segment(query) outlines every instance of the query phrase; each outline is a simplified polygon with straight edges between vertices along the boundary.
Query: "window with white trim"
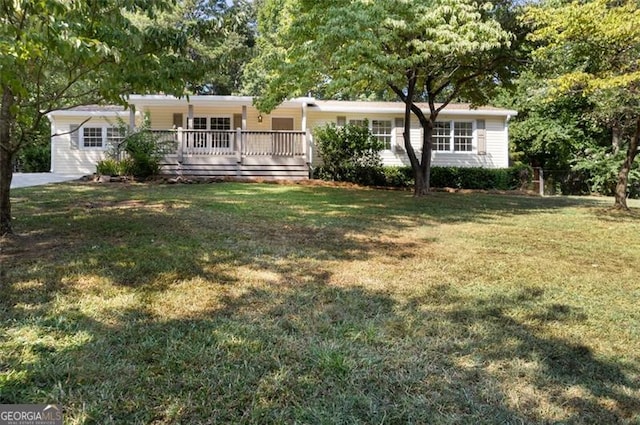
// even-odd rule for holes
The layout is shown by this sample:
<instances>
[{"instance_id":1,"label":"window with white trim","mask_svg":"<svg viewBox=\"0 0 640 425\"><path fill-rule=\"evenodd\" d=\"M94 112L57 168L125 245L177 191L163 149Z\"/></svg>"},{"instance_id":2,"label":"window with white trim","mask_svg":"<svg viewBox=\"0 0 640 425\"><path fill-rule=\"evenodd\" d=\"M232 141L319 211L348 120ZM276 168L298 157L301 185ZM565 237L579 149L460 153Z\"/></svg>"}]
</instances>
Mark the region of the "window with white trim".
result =
<instances>
[{"instance_id":1,"label":"window with white trim","mask_svg":"<svg viewBox=\"0 0 640 425\"><path fill-rule=\"evenodd\" d=\"M451 133L450 122L435 122L433 130L433 145L435 151L450 151Z\"/></svg>"},{"instance_id":2,"label":"window with white trim","mask_svg":"<svg viewBox=\"0 0 640 425\"><path fill-rule=\"evenodd\" d=\"M371 132L374 137L383 143L383 149L387 150L391 149L392 134L392 130L393 126L391 120L371 120Z\"/></svg>"},{"instance_id":3,"label":"window with white trim","mask_svg":"<svg viewBox=\"0 0 640 425\"><path fill-rule=\"evenodd\" d=\"M459 152L471 152L473 149L473 122L454 122L454 151Z\"/></svg>"},{"instance_id":4,"label":"window with white trim","mask_svg":"<svg viewBox=\"0 0 640 425\"><path fill-rule=\"evenodd\" d=\"M193 129L200 130L206 130L207 128L207 118L203 117L194 117L193 120Z\"/></svg>"},{"instance_id":5,"label":"window with white trim","mask_svg":"<svg viewBox=\"0 0 640 425\"><path fill-rule=\"evenodd\" d=\"M82 130L82 147L87 148L103 148L103 127L84 127Z\"/></svg>"},{"instance_id":6,"label":"window with white trim","mask_svg":"<svg viewBox=\"0 0 640 425\"><path fill-rule=\"evenodd\" d=\"M350 125L358 126L363 127L367 127L367 120L365 119L350 119L349 122Z\"/></svg>"},{"instance_id":7,"label":"window with white trim","mask_svg":"<svg viewBox=\"0 0 640 425\"><path fill-rule=\"evenodd\" d=\"M434 123L433 136L433 141L434 151L443 152L472 152L474 147L474 126L473 122L457 121L438 121Z\"/></svg>"},{"instance_id":8,"label":"window with white trim","mask_svg":"<svg viewBox=\"0 0 640 425\"><path fill-rule=\"evenodd\" d=\"M193 148L207 148L207 140L206 133L202 132L193 132ZM207 130L208 125L208 121L206 117L193 117L193 130Z\"/></svg>"},{"instance_id":9,"label":"window with white trim","mask_svg":"<svg viewBox=\"0 0 640 425\"><path fill-rule=\"evenodd\" d=\"M126 129L120 127L104 126L87 126L80 129L78 134L79 146L84 149L107 149L111 147L118 146L124 139L126 135Z\"/></svg>"},{"instance_id":10,"label":"window with white trim","mask_svg":"<svg viewBox=\"0 0 640 425\"><path fill-rule=\"evenodd\" d=\"M108 127L106 130L106 140L107 146L116 147L120 145L124 140L126 133L125 129L121 127Z\"/></svg>"},{"instance_id":11,"label":"window with white trim","mask_svg":"<svg viewBox=\"0 0 640 425\"><path fill-rule=\"evenodd\" d=\"M230 135L227 131L231 130L231 117L210 117L210 130L217 131L221 131L218 133L212 133L212 147L217 148L229 148L230 144Z\"/></svg>"}]
</instances>

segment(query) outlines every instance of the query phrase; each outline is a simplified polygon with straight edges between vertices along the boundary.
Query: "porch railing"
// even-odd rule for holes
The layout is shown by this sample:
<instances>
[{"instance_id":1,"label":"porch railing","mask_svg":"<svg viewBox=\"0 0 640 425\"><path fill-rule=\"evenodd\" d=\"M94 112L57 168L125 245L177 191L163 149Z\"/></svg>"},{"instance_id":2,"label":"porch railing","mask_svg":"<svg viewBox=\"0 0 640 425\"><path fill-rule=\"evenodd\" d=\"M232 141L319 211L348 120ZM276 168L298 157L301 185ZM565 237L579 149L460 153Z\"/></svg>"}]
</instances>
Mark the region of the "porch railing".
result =
<instances>
[{"instance_id":1,"label":"porch railing","mask_svg":"<svg viewBox=\"0 0 640 425\"><path fill-rule=\"evenodd\" d=\"M217 155L266 156L305 157L308 151L307 135L306 131L265 131L235 130L187 130L179 128L175 130L152 130L162 143L174 146L175 153L180 156L210 156Z\"/></svg>"}]
</instances>

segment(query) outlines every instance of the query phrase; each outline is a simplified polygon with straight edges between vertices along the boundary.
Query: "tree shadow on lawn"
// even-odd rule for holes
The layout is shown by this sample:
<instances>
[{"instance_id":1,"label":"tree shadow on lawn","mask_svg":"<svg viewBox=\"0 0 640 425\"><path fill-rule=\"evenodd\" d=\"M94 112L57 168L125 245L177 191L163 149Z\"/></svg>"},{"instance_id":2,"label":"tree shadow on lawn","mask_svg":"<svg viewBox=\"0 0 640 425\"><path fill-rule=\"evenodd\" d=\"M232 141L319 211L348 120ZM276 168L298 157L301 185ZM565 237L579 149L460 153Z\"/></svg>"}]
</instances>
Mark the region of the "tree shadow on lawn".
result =
<instances>
[{"instance_id":1,"label":"tree shadow on lawn","mask_svg":"<svg viewBox=\"0 0 640 425\"><path fill-rule=\"evenodd\" d=\"M502 423L631 423L639 418L638 382L630 379L640 371L592 353L586 345L545 334L544 327L585 321L583 313L561 304L544 305L542 290L526 289L488 298L463 296L447 285L436 286L407 302L392 293L354 285L331 285L333 271L318 263L304 266L305 260L365 260L382 249L376 237L380 199L373 195L362 207L374 209L361 217L364 238L354 238L318 212L309 220L289 220L299 216L299 204L285 204L282 219L256 214L240 219L230 212L210 211L196 203L180 209L170 200L153 209L142 205L124 209L81 205L72 211L41 211L51 226L37 237L45 241L58 238L62 241L45 259L22 252L11 258L1 291L0 312L3 321L0 401L5 403L57 401L64 405L69 419L81 423ZM216 288L216 303L201 310L169 316L154 308L157 303L183 289L174 287L176 280L199 280ZM112 294L104 289L106 284L132 290L139 302L90 315L84 306L59 300L83 301L87 291L109 303ZM273 278L265 285L246 284L233 271L239 267L265 271ZM399 259L412 253L412 245L390 241L384 249ZM408 224L384 221L387 230ZM530 313L524 318L512 313L523 309ZM185 303L200 302L196 292ZM345 210L350 207L345 199L337 205ZM262 243L255 239L267 235Z\"/></svg>"},{"instance_id":2,"label":"tree shadow on lawn","mask_svg":"<svg viewBox=\"0 0 640 425\"><path fill-rule=\"evenodd\" d=\"M45 337L24 347L4 360L0 394L1 403L60 402L70 423L325 423L329 424L400 423L486 424L553 423L597 424L632 423L640 414L637 383L627 377L639 371L625 368L615 360L597 357L584 345L543 334L542 328L549 322L559 323L585 320L582 314L566 306L540 304L543 291L533 288L491 298L461 296L447 285L439 285L405 303L382 291L373 291L363 287L339 287L328 284L329 273L318 271L308 283L300 283L294 270L282 272L273 289L249 288L240 294L225 294L220 306L188 318L164 318L145 306L113 311L109 321L99 321L70 306L66 311L43 310L13 319L9 327L27 326L40 333L79 342L60 348ZM525 319L514 319L512 311L524 308L531 312ZM12 336L4 334L3 343Z\"/></svg>"}]
</instances>

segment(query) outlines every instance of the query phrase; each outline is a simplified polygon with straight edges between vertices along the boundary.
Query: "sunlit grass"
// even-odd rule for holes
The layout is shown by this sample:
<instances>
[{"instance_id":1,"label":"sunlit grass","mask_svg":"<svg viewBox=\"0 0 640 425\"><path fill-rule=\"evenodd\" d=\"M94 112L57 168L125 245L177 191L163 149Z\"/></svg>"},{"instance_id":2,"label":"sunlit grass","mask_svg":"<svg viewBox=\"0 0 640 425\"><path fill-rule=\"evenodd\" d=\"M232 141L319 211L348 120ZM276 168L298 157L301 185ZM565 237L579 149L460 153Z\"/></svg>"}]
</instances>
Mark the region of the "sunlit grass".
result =
<instances>
[{"instance_id":1,"label":"sunlit grass","mask_svg":"<svg viewBox=\"0 0 640 425\"><path fill-rule=\"evenodd\" d=\"M0 403L59 403L64 406L66 423L185 423L418 423L422 424L499 423L640 423L640 214L608 211L609 201L592 198L544 198L497 195L437 193L418 201L405 192L344 188L228 183L190 186L68 184L14 191L15 228L21 237L2 240L1 264Z\"/></svg>"}]
</instances>

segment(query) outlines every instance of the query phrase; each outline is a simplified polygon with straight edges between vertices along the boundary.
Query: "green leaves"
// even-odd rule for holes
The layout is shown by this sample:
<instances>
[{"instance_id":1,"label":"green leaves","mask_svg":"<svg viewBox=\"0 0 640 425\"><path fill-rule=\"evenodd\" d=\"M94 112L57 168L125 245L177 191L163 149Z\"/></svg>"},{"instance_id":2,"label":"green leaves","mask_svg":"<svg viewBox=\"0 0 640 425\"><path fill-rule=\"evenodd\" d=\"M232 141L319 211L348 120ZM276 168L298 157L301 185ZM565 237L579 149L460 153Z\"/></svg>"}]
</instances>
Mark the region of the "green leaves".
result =
<instances>
[{"instance_id":1,"label":"green leaves","mask_svg":"<svg viewBox=\"0 0 640 425\"><path fill-rule=\"evenodd\" d=\"M318 2L303 0L265 0L260 11L260 56L250 64L255 82L253 93L261 95L258 106L267 110L272 108L284 98L304 94L311 90L324 96L355 98L389 89L389 84L405 87L407 70L414 70L419 77L418 88L426 87L429 82L435 90L445 85L466 85L466 81L484 75L483 68L489 65L487 58L493 50L509 47L511 35L502 29L499 23L486 17L489 4L479 4L464 0L363 1L353 2L348 1ZM473 90L468 90L468 97L473 98Z\"/></svg>"},{"instance_id":2,"label":"green leaves","mask_svg":"<svg viewBox=\"0 0 640 425\"><path fill-rule=\"evenodd\" d=\"M596 0L583 3L574 2L560 7L542 6L528 8L524 20L535 28L530 37L531 41L543 44L533 53L536 60L549 61L556 64L555 68L559 70L552 81L554 90L551 95L573 91L581 92L588 95L597 91L631 87L640 83L640 9L635 1L624 1L613 5L605 0Z\"/></svg>"}]
</instances>

